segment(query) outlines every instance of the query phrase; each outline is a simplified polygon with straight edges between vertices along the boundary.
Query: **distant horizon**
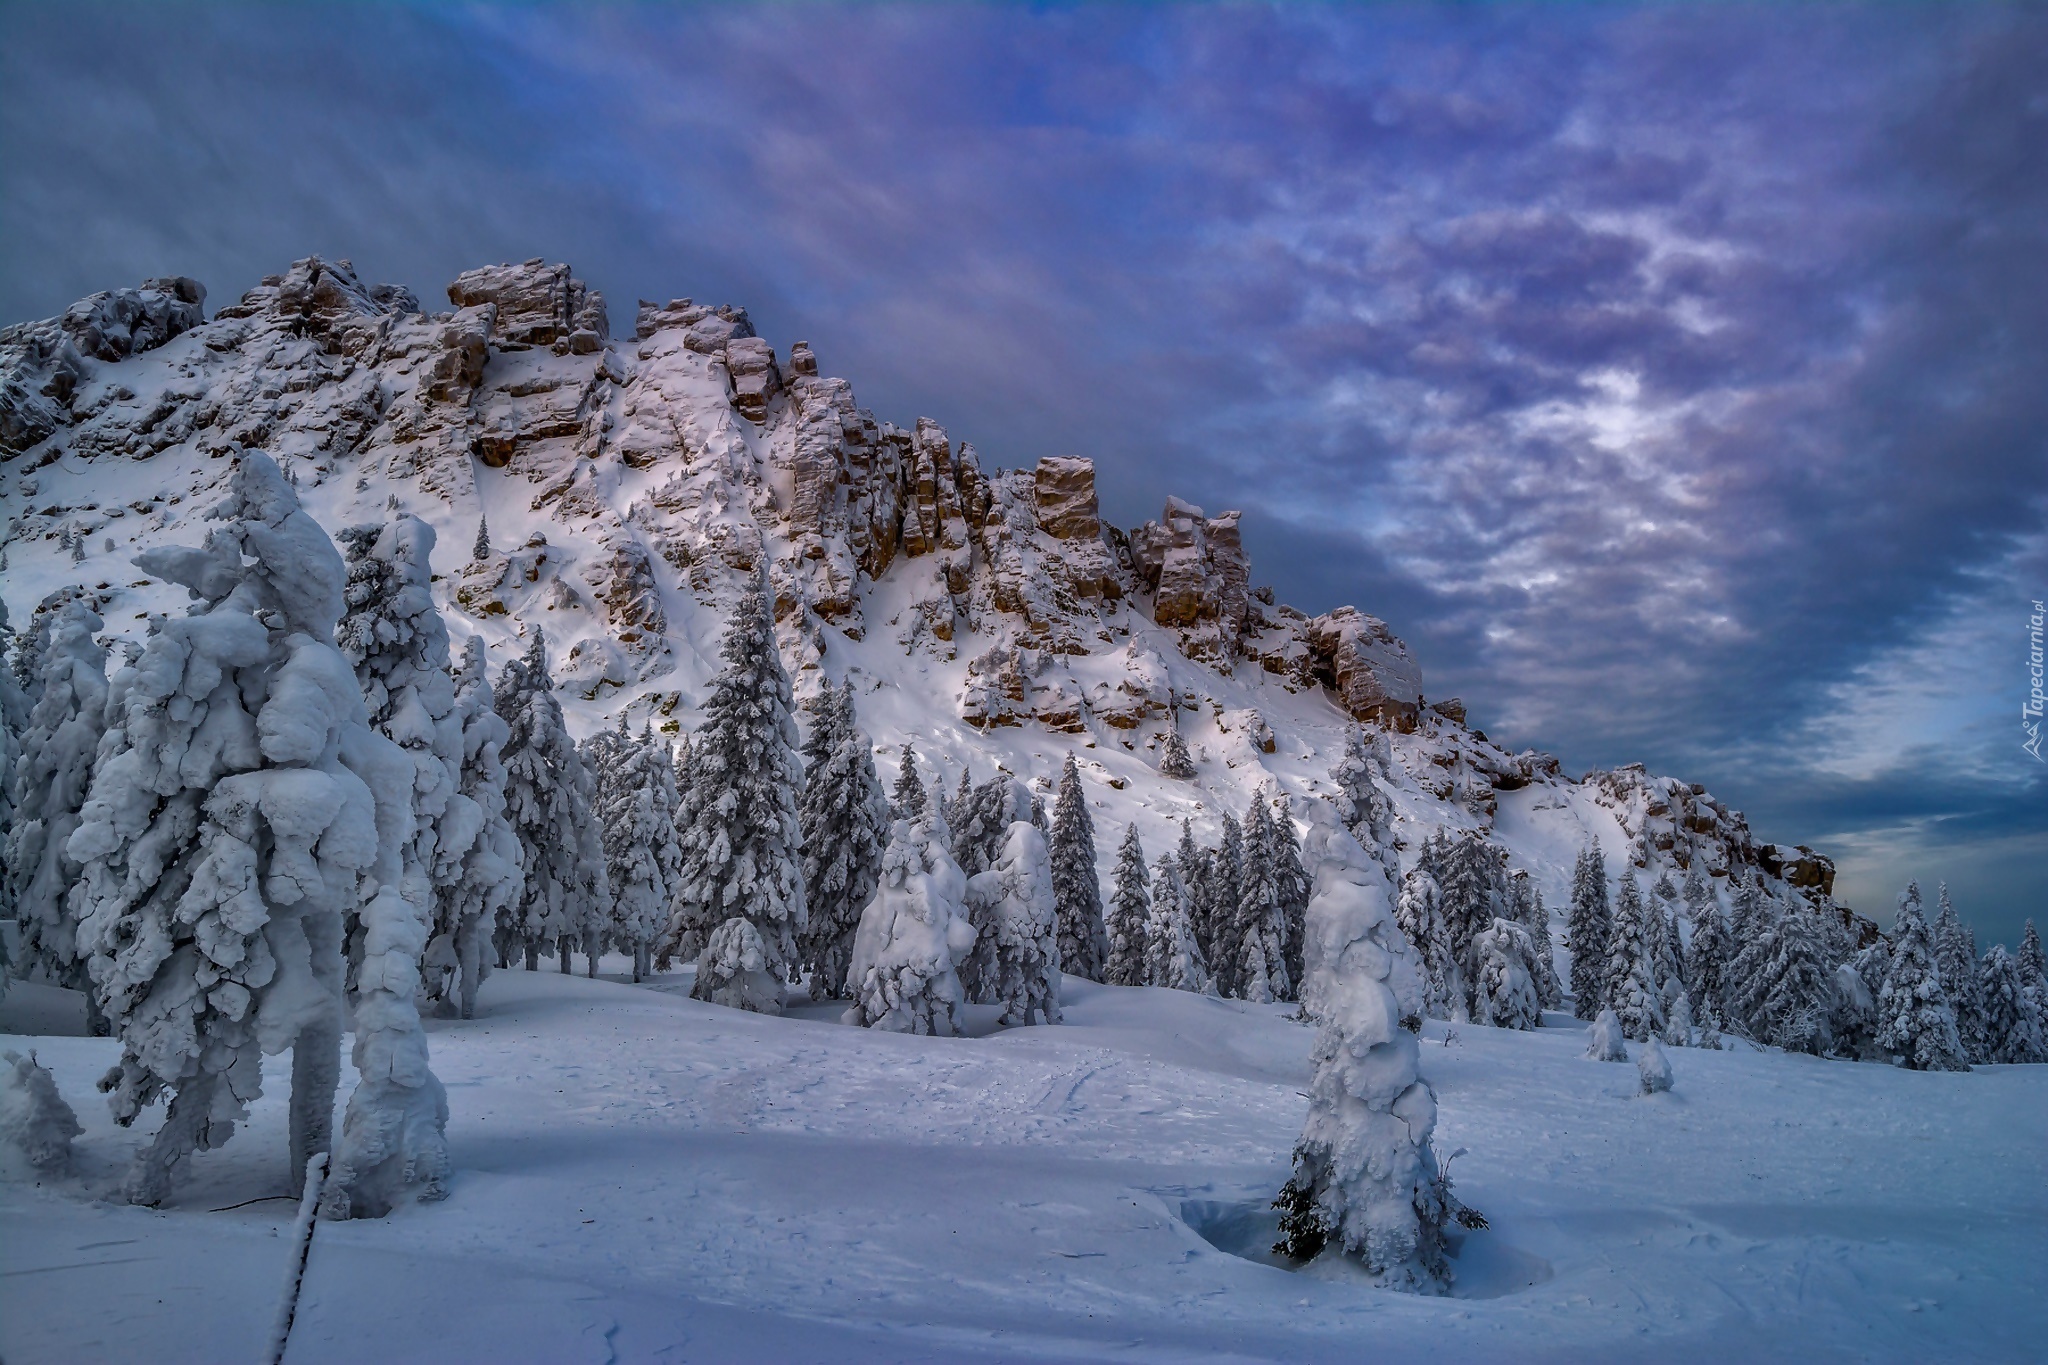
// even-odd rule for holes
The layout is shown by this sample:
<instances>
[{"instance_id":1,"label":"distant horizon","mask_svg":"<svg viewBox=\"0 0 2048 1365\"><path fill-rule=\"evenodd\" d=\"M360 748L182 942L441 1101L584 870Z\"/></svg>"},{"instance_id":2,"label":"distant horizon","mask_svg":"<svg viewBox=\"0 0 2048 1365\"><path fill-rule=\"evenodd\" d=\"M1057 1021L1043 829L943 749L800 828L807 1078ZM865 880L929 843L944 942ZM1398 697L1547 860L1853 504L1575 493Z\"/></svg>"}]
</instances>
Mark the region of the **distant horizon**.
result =
<instances>
[{"instance_id":1,"label":"distant horizon","mask_svg":"<svg viewBox=\"0 0 2048 1365\"><path fill-rule=\"evenodd\" d=\"M0 324L50 316L89 292L185 273L208 287L207 316L297 257L349 258L366 280L409 286L432 312L460 269L543 255L605 292L617 333L630 334L634 298L684 296L743 305L780 354L799 336L882 418L933 417L1006 468L1065 453L1096 460L1105 516L1124 527L1156 516L1166 496L1242 510L1255 579L1310 612L1347 602L1384 619L1415 650L1430 697L1463 697L1475 728L1583 771L1631 762L1708 787L1769 842L1809 845L1837 862L1837 899L1884 925L1907 878L1950 889L1983 944L2010 943L2048 906L2048 771L2022 749L2031 603L2048 594L2048 13L2020 8L1749 10L1667 7L1254 10L775 9L763 11L295 7L223 10L14 6L0 12Z\"/></svg>"}]
</instances>

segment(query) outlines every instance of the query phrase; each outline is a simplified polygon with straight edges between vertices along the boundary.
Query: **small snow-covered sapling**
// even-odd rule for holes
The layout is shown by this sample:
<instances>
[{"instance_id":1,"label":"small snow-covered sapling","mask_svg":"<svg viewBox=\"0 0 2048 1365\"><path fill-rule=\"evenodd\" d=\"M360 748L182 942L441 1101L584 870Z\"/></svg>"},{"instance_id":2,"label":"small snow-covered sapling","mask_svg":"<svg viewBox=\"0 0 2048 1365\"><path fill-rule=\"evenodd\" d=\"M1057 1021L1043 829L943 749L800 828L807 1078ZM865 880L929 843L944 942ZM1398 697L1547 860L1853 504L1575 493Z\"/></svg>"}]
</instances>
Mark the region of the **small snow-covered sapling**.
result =
<instances>
[{"instance_id":1,"label":"small snow-covered sapling","mask_svg":"<svg viewBox=\"0 0 2048 1365\"><path fill-rule=\"evenodd\" d=\"M1670 1091L1674 1077L1663 1047L1654 1037L1643 1043L1637 1058L1642 1094L1651 1095Z\"/></svg>"},{"instance_id":2,"label":"small snow-covered sapling","mask_svg":"<svg viewBox=\"0 0 2048 1365\"><path fill-rule=\"evenodd\" d=\"M1589 1058L1609 1062L1625 1062L1629 1059L1626 1050L1623 1030L1618 1016L1612 1008L1603 1008L1587 1031L1588 1043L1586 1054Z\"/></svg>"}]
</instances>

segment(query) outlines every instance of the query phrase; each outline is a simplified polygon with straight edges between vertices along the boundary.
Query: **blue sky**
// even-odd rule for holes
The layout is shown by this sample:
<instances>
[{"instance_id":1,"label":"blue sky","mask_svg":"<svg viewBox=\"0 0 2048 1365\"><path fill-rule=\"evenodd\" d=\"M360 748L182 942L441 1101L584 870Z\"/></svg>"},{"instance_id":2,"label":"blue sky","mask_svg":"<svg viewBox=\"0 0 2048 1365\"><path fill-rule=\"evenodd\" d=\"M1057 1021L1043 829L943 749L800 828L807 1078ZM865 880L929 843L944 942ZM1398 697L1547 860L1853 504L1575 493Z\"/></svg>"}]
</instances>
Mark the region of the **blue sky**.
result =
<instances>
[{"instance_id":1,"label":"blue sky","mask_svg":"<svg viewBox=\"0 0 2048 1365\"><path fill-rule=\"evenodd\" d=\"M1125 525L1155 514L1166 493L1244 510L1256 576L1308 610L1356 601L1415 644L1433 695L1461 694L1490 735L1558 752L1572 770L1633 760L1708 784L1772 839L1809 842L1839 857L1844 898L1883 919L1903 878L1946 879L1987 942L2048 911L2048 773L2020 750L2029 600L2048 595L2048 12L2037 6L875 7L7 6L0 24L0 319L45 316L90 291L174 271L202 279L217 306L295 257L321 252L431 298L463 267L539 255L571 262L626 322L636 296L743 302L779 349L801 336L884 418L935 417L1005 466L1060 452L1096 457L1108 514Z\"/></svg>"}]
</instances>

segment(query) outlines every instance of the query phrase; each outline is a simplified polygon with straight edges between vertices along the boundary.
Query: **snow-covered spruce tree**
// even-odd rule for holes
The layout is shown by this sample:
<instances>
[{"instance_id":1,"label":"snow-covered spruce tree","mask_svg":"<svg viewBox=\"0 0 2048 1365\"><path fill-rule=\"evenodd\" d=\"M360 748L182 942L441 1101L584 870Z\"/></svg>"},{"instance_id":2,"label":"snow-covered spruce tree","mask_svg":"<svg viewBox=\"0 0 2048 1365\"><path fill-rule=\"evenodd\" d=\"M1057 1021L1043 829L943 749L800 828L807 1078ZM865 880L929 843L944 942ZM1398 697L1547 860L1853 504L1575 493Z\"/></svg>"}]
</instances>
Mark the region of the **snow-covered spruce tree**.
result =
<instances>
[{"instance_id":1,"label":"snow-covered spruce tree","mask_svg":"<svg viewBox=\"0 0 2048 1365\"><path fill-rule=\"evenodd\" d=\"M2035 993L2044 1010L2048 1010L2048 955L2044 955L2043 946L2033 919L2025 920L2021 944L2016 960L2022 989Z\"/></svg>"},{"instance_id":2,"label":"snow-covered spruce tree","mask_svg":"<svg viewBox=\"0 0 2048 1365\"><path fill-rule=\"evenodd\" d=\"M1682 891L1692 925L1692 939L1687 955L1687 991L1694 1021L1701 1026L1725 1027L1727 1016L1727 971L1733 948L1716 898L1699 874L1699 860L1695 858Z\"/></svg>"},{"instance_id":3,"label":"snow-covered spruce tree","mask_svg":"<svg viewBox=\"0 0 2048 1365\"><path fill-rule=\"evenodd\" d=\"M1678 888L1671 882L1668 871L1661 869L1646 902L1648 933L1653 979L1657 982L1667 1017L1675 1000L1684 993L1684 959L1681 935L1677 925Z\"/></svg>"},{"instance_id":4,"label":"snow-covered spruce tree","mask_svg":"<svg viewBox=\"0 0 2048 1365\"><path fill-rule=\"evenodd\" d=\"M107 692L106 653L93 639L103 622L83 600L72 599L49 621L38 657L38 685L14 772L12 822L5 839L4 895L18 921L20 932L15 973L40 969L55 983L85 992L94 1034L106 1033L78 945L69 897L81 869L66 849L83 807L104 725Z\"/></svg>"},{"instance_id":5,"label":"snow-covered spruce tree","mask_svg":"<svg viewBox=\"0 0 2048 1365\"><path fill-rule=\"evenodd\" d=\"M1946 884L1940 883L1937 892L1937 912L1930 928L1943 987L1948 996L1966 1053L1973 1061L1983 1059L1979 1056L1983 1032L1977 988L1977 955L1973 933L1962 924L1952 904Z\"/></svg>"},{"instance_id":6,"label":"snow-covered spruce tree","mask_svg":"<svg viewBox=\"0 0 2048 1365\"><path fill-rule=\"evenodd\" d=\"M938 799L943 807L944 823L952 833L951 837L957 839L959 829L966 821L973 810L973 788L971 764L964 764L955 791L951 797L945 797L942 779L938 785Z\"/></svg>"},{"instance_id":7,"label":"snow-covered spruce tree","mask_svg":"<svg viewBox=\"0 0 2048 1365\"><path fill-rule=\"evenodd\" d=\"M9 669L0 669L0 850L4 850L12 838L15 778L21 755L20 737L29 725L30 700ZM0 923L15 918L12 878L0 868ZM0 997L4 997L12 968L5 935L0 933ZM12 637L4 601L0 601L0 654Z\"/></svg>"},{"instance_id":8,"label":"snow-covered spruce tree","mask_svg":"<svg viewBox=\"0 0 2048 1365\"><path fill-rule=\"evenodd\" d=\"M1604 994L1616 1012L1628 1037L1640 1041L1661 1033L1665 1023L1661 995L1653 976L1649 955L1647 912L1632 867L1625 867L1614 907L1612 927L1605 967Z\"/></svg>"},{"instance_id":9,"label":"snow-covered spruce tree","mask_svg":"<svg viewBox=\"0 0 2048 1365\"><path fill-rule=\"evenodd\" d=\"M1420 975L1392 914L1384 872L1357 842L1326 803L1311 802L1304 859L1315 885L1307 916L1305 1011L1318 1022L1308 1116L1294 1155L1294 1173L1276 1204L1286 1210L1279 1249L1299 1255L1327 1246L1358 1261L1387 1288L1443 1293L1451 1279L1442 1231L1450 1215L1448 1193L1430 1145L1437 1099L1420 1074L1417 1040L1399 1021L1414 1010Z\"/></svg>"},{"instance_id":10,"label":"snow-covered spruce tree","mask_svg":"<svg viewBox=\"0 0 2048 1365\"><path fill-rule=\"evenodd\" d=\"M1096 860L1093 825L1075 759L1071 753L1066 756L1052 820L1050 855L1056 901L1062 969L1095 982L1103 980L1109 948Z\"/></svg>"},{"instance_id":11,"label":"snow-covered spruce tree","mask_svg":"<svg viewBox=\"0 0 2048 1365\"><path fill-rule=\"evenodd\" d=\"M1335 802L1340 818L1366 851L1385 864L1392 851L1392 804L1375 780L1383 777L1391 783L1391 751L1385 731L1375 730L1369 738L1363 729L1355 726L1347 732L1344 752L1329 774L1338 791Z\"/></svg>"},{"instance_id":12,"label":"snow-covered spruce tree","mask_svg":"<svg viewBox=\"0 0 2048 1365\"><path fill-rule=\"evenodd\" d=\"M1541 1003L1531 965L1536 946L1527 931L1518 921L1498 917L1490 928L1475 939L1473 950L1477 973L1474 985L1473 1022L1496 1027L1523 1030L1537 1029L1541 1024Z\"/></svg>"},{"instance_id":13,"label":"snow-covered spruce tree","mask_svg":"<svg viewBox=\"0 0 2048 1365\"><path fill-rule=\"evenodd\" d=\"M159 1203L188 1155L223 1144L260 1090L262 1053L294 1052L290 1123L291 1169L330 1145L340 1049L343 915L361 910L375 927L406 914L397 889L398 849L410 820L408 759L368 726L363 697L332 635L342 612L343 560L265 454L242 454L203 548L153 548L135 559L145 572L187 587L198 601L185 618L154 618L139 656L110 682L106 731L69 854L82 868L72 899L80 948L123 1055L102 1081L118 1123L131 1124L150 1103L169 1095L168 1117L138 1157L123 1192L132 1203Z\"/></svg>"},{"instance_id":14,"label":"snow-covered spruce tree","mask_svg":"<svg viewBox=\"0 0 2048 1365\"><path fill-rule=\"evenodd\" d=\"M1942 985L1934 945L1924 917L1918 883L1910 882L1900 898L1889 967L1877 994L1878 1044L1910 1070L1965 1070L1970 1069L1957 1032L1954 1015Z\"/></svg>"},{"instance_id":15,"label":"snow-covered spruce tree","mask_svg":"<svg viewBox=\"0 0 2048 1365\"><path fill-rule=\"evenodd\" d=\"M893 793L894 820L914 820L923 815L929 798L918 772L913 748L907 741L904 746L897 779Z\"/></svg>"},{"instance_id":16,"label":"snow-covered spruce tree","mask_svg":"<svg viewBox=\"0 0 2048 1365\"><path fill-rule=\"evenodd\" d=\"M1177 859L1163 854L1155 867L1152 884L1153 895L1145 935L1145 984L1215 996L1215 985L1207 969L1193 928L1186 889Z\"/></svg>"},{"instance_id":17,"label":"snow-covered spruce tree","mask_svg":"<svg viewBox=\"0 0 2048 1365\"><path fill-rule=\"evenodd\" d=\"M500 919L518 906L523 886L523 848L507 813L504 751L511 729L497 712L481 637L469 636L454 674L455 706L453 716L460 729L462 752L457 788L477 821L473 838L460 831L443 830L443 841L463 848L459 875L438 887L435 937L429 948L428 992L430 997L449 1003L462 1019L474 1018L476 995L494 956L492 938Z\"/></svg>"},{"instance_id":18,"label":"snow-covered spruce tree","mask_svg":"<svg viewBox=\"0 0 2048 1365\"><path fill-rule=\"evenodd\" d=\"M1656 1038L1645 1040L1637 1059L1639 1074L1639 1094L1647 1096L1667 1092L1672 1088L1673 1076L1669 1060Z\"/></svg>"},{"instance_id":19,"label":"snow-covered spruce tree","mask_svg":"<svg viewBox=\"0 0 2048 1365\"><path fill-rule=\"evenodd\" d=\"M1151 881L1136 823L1127 826L1119 849L1106 925L1109 946L1104 979L1111 984L1132 986L1148 984L1147 961L1147 925L1152 913Z\"/></svg>"},{"instance_id":20,"label":"snow-covered spruce tree","mask_svg":"<svg viewBox=\"0 0 2048 1365\"><path fill-rule=\"evenodd\" d=\"M1528 931L1535 952L1530 967L1541 1007L1549 1009L1560 1007L1564 998L1563 986L1555 971L1548 911L1535 880L1525 872L1516 872L1511 879L1517 921Z\"/></svg>"},{"instance_id":21,"label":"snow-covered spruce tree","mask_svg":"<svg viewBox=\"0 0 2048 1365\"><path fill-rule=\"evenodd\" d=\"M1298 999L1303 975L1303 952L1305 915L1310 893L1309 880L1301 859L1301 850L1288 799L1283 795L1276 799L1273 821L1276 839L1274 873L1280 889L1283 936L1283 958L1290 987L1286 999Z\"/></svg>"},{"instance_id":22,"label":"snow-covered spruce tree","mask_svg":"<svg viewBox=\"0 0 2048 1365\"><path fill-rule=\"evenodd\" d=\"M1978 992L1981 1003L1981 1061L2002 1064L2024 1064L2048 1062L2048 1033L2034 998L2023 988L2018 964L2002 945L1995 945L1981 958L1978 973Z\"/></svg>"},{"instance_id":23,"label":"snow-covered spruce tree","mask_svg":"<svg viewBox=\"0 0 2048 1365\"><path fill-rule=\"evenodd\" d=\"M473 562L480 562L490 558L491 550L487 517L480 515L473 544L471 557Z\"/></svg>"},{"instance_id":24,"label":"snow-covered spruce tree","mask_svg":"<svg viewBox=\"0 0 2048 1365\"><path fill-rule=\"evenodd\" d=\"M1239 934L1238 909L1241 900L1244 863L1243 828L1234 815L1226 810L1222 816L1222 836L1218 847L1208 852L1204 862L1204 880L1196 902L1209 924L1209 963L1222 995L1235 998L1240 995L1244 945Z\"/></svg>"},{"instance_id":25,"label":"snow-covered spruce tree","mask_svg":"<svg viewBox=\"0 0 2048 1365\"><path fill-rule=\"evenodd\" d=\"M682 796L677 822L683 845L679 909L663 942L663 956L689 945L702 945L692 997L774 1015L782 1012L780 985L791 980L797 960L797 940L807 923L801 856L802 831L797 806L803 780L790 683L778 653L765 582L742 596L721 645L722 668L703 707L703 722L693 736L690 789ZM762 967L748 966L746 937L735 927L713 944L717 929L742 918L758 941Z\"/></svg>"},{"instance_id":26,"label":"snow-covered spruce tree","mask_svg":"<svg viewBox=\"0 0 2048 1365\"><path fill-rule=\"evenodd\" d=\"M828 687L816 703L814 724L803 749L804 787L799 806L807 926L799 937L801 964L813 1000L836 996L846 987L855 934L867 905L874 895L884 851L891 834L890 806L875 769L870 742L858 727L851 681L835 692Z\"/></svg>"},{"instance_id":27,"label":"snow-covered spruce tree","mask_svg":"<svg viewBox=\"0 0 2048 1365\"><path fill-rule=\"evenodd\" d=\"M1268 1003L1292 995L1286 975L1277 862L1277 836L1264 799L1256 797L1251 804L1243 834L1243 856L1239 893L1229 938L1238 946L1235 980L1240 998L1257 1003Z\"/></svg>"},{"instance_id":28,"label":"snow-covered spruce tree","mask_svg":"<svg viewBox=\"0 0 2048 1365\"><path fill-rule=\"evenodd\" d=\"M1808 911L1793 907L1772 924L1737 959L1740 987L1732 1003L1736 1013L1746 1022L1753 1040L1790 1051L1824 1055L1834 1047L1830 1021L1834 1003L1833 977L1824 961L1817 917Z\"/></svg>"},{"instance_id":29,"label":"snow-covered spruce tree","mask_svg":"<svg viewBox=\"0 0 2048 1365\"><path fill-rule=\"evenodd\" d=\"M1567 915L1567 938L1571 955L1570 978L1575 1017L1590 1021L1609 1003L1606 992L1606 959L1612 928L1603 858L1598 841L1589 843L1580 855L1574 870L1570 904Z\"/></svg>"},{"instance_id":30,"label":"snow-covered spruce tree","mask_svg":"<svg viewBox=\"0 0 2048 1365\"><path fill-rule=\"evenodd\" d=\"M1588 1042L1585 1056L1602 1062L1626 1062L1628 1058L1624 1041L1625 1035L1619 1017L1611 1007L1603 1007L1587 1031Z\"/></svg>"},{"instance_id":31,"label":"snow-covered spruce tree","mask_svg":"<svg viewBox=\"0 0 2048 1365\"><path fill-rule=\"evenodd\" d=\"M1451 957L1465 986L1462 999L1452 1003L1464 1005L1476 1017L1475 989L1478 966L1474 943L1496 918L1513 918L1514 908L1506 883L1504 851L1477 832L1465 834L1439 851L1437 872L1441 887L1439 907Z\"/></svg>"},{"instance_id":32,"label":"snow-covered spruce tree","mask_svg":"<svg viewBox=\"0 0 2048 1365\"><path fill-rule=\"evenodd\" d=\"M1197 777L1197 770L1177 724L1166 733L1159 769L1160 775L1173 780L1190 781Z\"/></svg>"},{"instance_id":33,"label":"snow-covered spruce tree","mask_svg":"<svg viewBox=\"0 0 2048 1365\"><path fill-rule=\"evenodd\" d=\"M551 678L543 633L536 629L524 659L507 664L496 687L495 704L510 733L503 751L507 815L520 841L524 874L521 897L513 912L500 920L500 961L521 953L529 970L537 970L540 957L563 953L562 971L571 970L566 953L582 938L592 916L609 901L602 847L595 814L595 783L581 752L569 737Z\"/></svg>"},{"instance_id":34,"label":"snow-covered spruce tree","mask_svg":"<svg viewBox=\"0 0 2048 1365\"><path fill-rule=\"evenodd\" d=\"M952 826L952 854L964 873L971 877L993 866L1008 835L1008 827L1013 821L1030 821L1031 794L1009 775L1000 772L953 802L959 818Z\"/></svg>"},{"instance_id":35,"label":"snow-covered spruce tree","mask_svg":"<svg viewBox=\"0 0 2048 1365\"><path fill-rule=\"evenodd\" d=\"M435 923L437 891L459 880L468 843L481 831L481 821L459 789L463 752L447 629L431 597L432 527L408 515L382 526L344 530L349 563L337 643L353 668L371 727L401 751L413 802L396 829L396 857L379 863L379 892L346 927L355 986L353 1055L360 1079L345 1116L341 1143L330 1166L328 1214L382 1216L405 1185L419 1178L426 1198L441 1198L440 1176L446 1169L446 1096L427 1064L427 1044L417 1005L422 983L422 961Z\"/></svg>"},{"instance_id":36,"label":"snow-covered spruce tree","mask_svg":"<svg viewBox=\"0 0 2048 1365\"><path fill-rule=\"evenodd\" d=\"M645 726L638 737L620 733L614 742L592 749L601 758L597 771L597 810L610 893L607 935L614 947L631 953L633 981L643 981L651 970L654 941L666 927L680 872L681 850L675 822L677 798L669 749Z\"/></svg>"},{"instance_id":37,"label":"snow-covered spruce tree","mask_svg":"<svg viewBox=\"0 0 2048 1365\"><path fill-rule=\"evenodd\" d=\"M1431 1018L1451 1019L1455 1002L1462 1000L1461 977L1452 959L1439 908L1439 890L1434 877L1426 866L1418 865L1403 878L1396 910L1397 923L1418 959L1424 979L1423 1013Z\"/></svg>"},{"instance_id":38,"label":"snow-covered spruce tree","mask_svg":"<svg viewBox=\"0 0 2048 1365\"><path fill-rule=\"evenodd\" d=\"M63 1173L72 1161L71 1141L84 1132L72 1107L61 1097L52 1072L38 1062L33 1052L25 1057L11 1050L0 1052L0 1145L15 1147L37 1172Z\"/></svg>"},{"instance_id":39,"label":"snow-covered spruce tree","mask_svg":"<svg viewBox=\"0 0 2048 1365\"><path fill-rule=\"evenodd\" d=\"M966 897L979 932L990 936L994 959L983 967L980 998L1003 1007L1001 1024L1031 1025L1042 1015L1045 1024L1060 1024L1059 975L1061 969L1050 859L1044 835L1025 818L1012 822L995 865L968 880Z\"/></svg>"},{"instance_id":40,"label":"snow-covered spruce tree","mask_svg":"<svg viewBox=\"0 0 2048 1365\"><path fill-rule=\"evenodd\" d=\"M1028 819L1032 825L1050 838L1051 826L1047 811L1040 795L1034 791L1030 795Z\"/></svg>"},{"instance_id":41,"label":"snow-covered spruce tree","mask_svg":"<svg viewBox=\"0 0 2048 1365\"><path fill-rule=\"evenodd\" d=\"M965 992L954 965L970 954L976 933L965 911L966 879L950 855L949 836L936 800L910 818L895 820L881 864L877 889L863 911L853 944L848 980L853 1004L843 1017L844 1023L899 1032L951 1036Z\"/></svg>"}]
</instances>

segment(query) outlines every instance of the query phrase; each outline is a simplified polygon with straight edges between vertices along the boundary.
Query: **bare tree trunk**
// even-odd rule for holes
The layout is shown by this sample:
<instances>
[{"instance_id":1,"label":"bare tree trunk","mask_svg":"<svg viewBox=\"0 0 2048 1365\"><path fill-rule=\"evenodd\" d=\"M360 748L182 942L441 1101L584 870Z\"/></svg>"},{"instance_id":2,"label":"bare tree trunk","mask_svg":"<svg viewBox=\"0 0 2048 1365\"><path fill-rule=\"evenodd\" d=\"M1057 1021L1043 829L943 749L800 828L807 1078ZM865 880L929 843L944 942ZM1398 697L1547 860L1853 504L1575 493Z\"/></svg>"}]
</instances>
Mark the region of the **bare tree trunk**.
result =
<instances>
[{"instance_id":1,"label":"bare tree trunk","mask_svg":"<svg viewBox=\"0 0 2048 1365\"><path fill-rule=\"evenodd\" d=\"M289 1106L290 1168L294 1182L303 1177L309 1157L332 1149L333 1109L339 1081L344 963L340 917L336 914L302 915L300 922L309 946L313 976L331 995L331 1005L322 1019L302 1029L293 1043L292 1088Z\"/></svg>"}]
</instances>

